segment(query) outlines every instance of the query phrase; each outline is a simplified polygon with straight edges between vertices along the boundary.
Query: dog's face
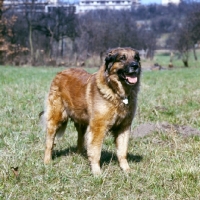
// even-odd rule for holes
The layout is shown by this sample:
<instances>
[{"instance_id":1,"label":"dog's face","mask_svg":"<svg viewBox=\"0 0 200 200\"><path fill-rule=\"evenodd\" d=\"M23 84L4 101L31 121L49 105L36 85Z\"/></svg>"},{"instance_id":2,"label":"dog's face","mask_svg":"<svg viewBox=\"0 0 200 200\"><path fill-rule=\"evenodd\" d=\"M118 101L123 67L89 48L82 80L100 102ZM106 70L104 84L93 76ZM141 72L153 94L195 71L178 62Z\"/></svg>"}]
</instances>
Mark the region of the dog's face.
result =
<instances>
[{"instance_id":1,"label":"dog's face","mask_svg":"<svg viewBox=\"0 0 200 200\"><path fill-rule=\"evenodd\" d=\"M138 83L139 81L141 71L140 58L139 54L136 50L126 47L128 48L117 48L109 51L105 59L105 63L107 72L109 75L116 75L119 77L120 81L124 82L127 85L132 86Z\"/></svg>"}]
</instances>

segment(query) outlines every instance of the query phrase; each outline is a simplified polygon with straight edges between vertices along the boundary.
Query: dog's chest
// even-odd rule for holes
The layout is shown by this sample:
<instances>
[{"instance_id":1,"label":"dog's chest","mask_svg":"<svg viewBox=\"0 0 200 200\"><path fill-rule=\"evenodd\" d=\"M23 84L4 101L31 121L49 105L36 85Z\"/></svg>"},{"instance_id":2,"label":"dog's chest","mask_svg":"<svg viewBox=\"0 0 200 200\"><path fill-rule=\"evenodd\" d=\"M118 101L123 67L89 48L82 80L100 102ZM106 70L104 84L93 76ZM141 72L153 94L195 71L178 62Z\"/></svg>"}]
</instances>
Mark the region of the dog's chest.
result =
<instances>
[{"instance_id":1,"label":"dog's chest","mask_svg":"<svg viewBox=\"0 0 200 200\"><path fill-rule=\"evenodd\" d=\"M116 127L120 125L125 122L125 123L130 122L132 121L133 115L133 111L132 106L126 105L128 104L121 103L116 109L116 110L113 117L113 126Z\"/></svg>"}]
</instances>

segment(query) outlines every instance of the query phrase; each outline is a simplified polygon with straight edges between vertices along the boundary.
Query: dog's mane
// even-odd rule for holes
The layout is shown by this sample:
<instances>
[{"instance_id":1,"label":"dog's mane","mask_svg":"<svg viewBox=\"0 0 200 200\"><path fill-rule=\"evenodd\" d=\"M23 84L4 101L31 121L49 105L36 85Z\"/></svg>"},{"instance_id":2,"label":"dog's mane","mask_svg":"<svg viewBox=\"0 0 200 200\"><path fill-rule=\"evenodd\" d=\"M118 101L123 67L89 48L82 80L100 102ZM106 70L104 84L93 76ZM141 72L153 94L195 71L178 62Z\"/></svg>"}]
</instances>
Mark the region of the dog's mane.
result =
<instances>
[{"instance_id":1,"label":"dog's mane","mask_svg":"<svg viewBox=\"0 0 200 200\"><path fill-rule=\"evenodd\" d=\"M109 79L106 75L106 67L104 64L97 73L96 76L96 80L97 86L100 92L103 96L106 99L114 102L117 101L117 94L115 93L114 92L111 87L108 86Z\"/></svg>"}]
</instances>

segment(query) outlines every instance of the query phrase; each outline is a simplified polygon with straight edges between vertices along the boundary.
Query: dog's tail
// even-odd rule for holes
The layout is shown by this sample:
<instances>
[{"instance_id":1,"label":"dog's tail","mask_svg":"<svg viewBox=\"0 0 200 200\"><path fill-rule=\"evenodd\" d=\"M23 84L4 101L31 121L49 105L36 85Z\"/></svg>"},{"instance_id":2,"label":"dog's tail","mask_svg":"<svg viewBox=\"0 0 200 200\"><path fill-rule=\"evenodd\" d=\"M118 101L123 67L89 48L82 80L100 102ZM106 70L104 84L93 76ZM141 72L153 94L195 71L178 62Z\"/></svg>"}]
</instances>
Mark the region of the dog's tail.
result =
<instances>
[{"instance_id":1,"label":"dog's tail","mask_svg":"<svg viewBox=\"0 0 200 200\"><path fill-rule=\"evenodd\" d=\"M42 119L40 118L44 115L44 111L41 111L39 114L39 118Z\"/></svg>"},{"instance_id":2,"label":"dog's tail","mask_svg":"<svg viewBox=\"0 0 200 200\"><path fill-rule=\"evenodd\" d=\"M67 121L63 123L56 132L56 136L55 139L54 144L56 144L58 140L62 137L65 131L67 125ZM47 124L46 117L46 111L42 111L37 115L39 116L40 124L43 128L43 131L46 131L46 122Z\"/></svg>"},{"instance_id":3,"label":"dog's tail","mask_svg":"<svg viewBox=\"0 0 200 200\"><path fill-rule=\"evenodd\" d=\"M45 111L41 111L38 115L41 127L42 127L44 132L46 129L46 118Z\"/></svg>"}]
</instances>

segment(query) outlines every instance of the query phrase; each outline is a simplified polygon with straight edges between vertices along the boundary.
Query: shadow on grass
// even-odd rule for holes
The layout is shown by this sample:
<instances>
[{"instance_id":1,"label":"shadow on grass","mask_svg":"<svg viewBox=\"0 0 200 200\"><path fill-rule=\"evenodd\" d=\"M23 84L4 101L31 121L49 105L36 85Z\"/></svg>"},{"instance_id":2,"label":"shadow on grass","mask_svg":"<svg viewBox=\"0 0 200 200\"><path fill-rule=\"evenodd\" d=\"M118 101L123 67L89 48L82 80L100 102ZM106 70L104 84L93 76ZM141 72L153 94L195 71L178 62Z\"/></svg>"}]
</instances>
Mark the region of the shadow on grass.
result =
<instances>
[{"instance_id":1,"label":"shadow on grass","mask_svg":"<svg viewBox=\"0 0 200 200\"><path fill-rule=\"evenodd\" d=\"M67 148L62 150L53 150L52 157L53 160L59 157L65 156L73 154L77 152L77 148L75 147L69 147L71 148Z\"/></svg>"},{"instance_id":2,"label":"shadow on grass","mask_svg":"<svg viewBox=\"0 0 200 200\"><path fill-rule=\"evenodd\" d=\"M117 156L116 153L111 152L103 150L102 149L101 156L100 164L101 166L105 164L107 165L111 162L118 162ZM70 155L71 155L77 152L77 148L75 146L73 147L68 148L61 150L54 150L52 156L53 160L59 157ZM141 162L143 158L142 156L138 155L134 155L130 153L128 153L127 158L128 162ZM87 158L87 155L85 151L82 155L83 157Z\"/></svg>"},{"instance_id":3,"label":"shadow on grass","mask_svg":"<svg viewBox=\"0 0 200 200\"><path fill-rule=\"evenodd\" d=\"M101 158L100 163L101 166L105 164L107 165L108 164L111 162L118 162L117 156L116 153L111 152L107 151L105 151L103 150L101 154ZM134 155L130 153L127 154L127 159L129 163L134 162L141 162L143 158L142 156L138 155Z\"/></svg>"}]
</instances>

